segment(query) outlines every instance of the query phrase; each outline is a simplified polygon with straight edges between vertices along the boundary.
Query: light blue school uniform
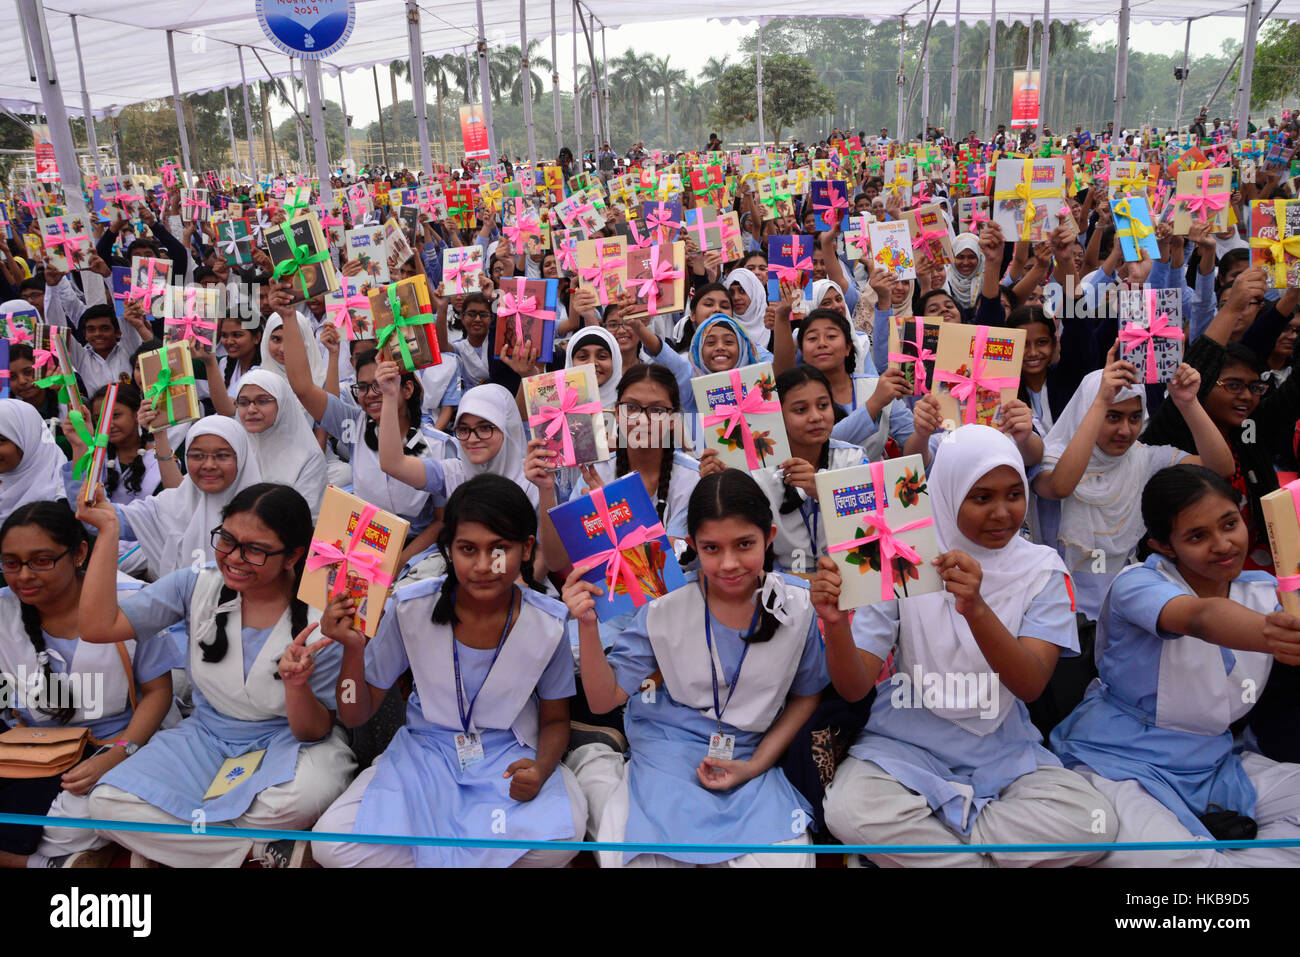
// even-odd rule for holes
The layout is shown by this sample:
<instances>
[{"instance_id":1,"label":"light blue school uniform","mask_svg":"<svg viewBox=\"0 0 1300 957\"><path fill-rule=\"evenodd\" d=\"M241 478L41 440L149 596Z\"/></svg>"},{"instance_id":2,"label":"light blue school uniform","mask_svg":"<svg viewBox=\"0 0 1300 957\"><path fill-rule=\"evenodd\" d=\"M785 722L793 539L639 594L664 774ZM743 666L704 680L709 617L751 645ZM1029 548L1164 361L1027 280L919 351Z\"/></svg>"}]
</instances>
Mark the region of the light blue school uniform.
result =
<instances>
[{"instance_id":1,"label":"light blue school uniform","mask_svg":"<svg viewBox=\"0 0 1300 957\"><path fill-rule=\"evenodd\" d=\"M997 729L981 736L923 707L915 707L912 688L893 676L879 691L864 730L850 750L851 757L878 765L907 788L922 795L943 824L958 833L968 835L979 812L1016 779L1041 767L1061 767L1061 761L1040 743L1042 739L1022 701L1016 698ZM1066 655L1078 655L1079 649L1075 619L1065 574L1053 571L1041 591L1032 599L1013 635L1037 638L1060 647ZM856 646L885 661L898 643L901 629L898 600L857 609L851 628ZM923 596L916 601L949 596ZM907 707L896 706L897 696ZM999 694L1010 694L1004 687Z\"/></svg>"},{"instance_id":2,"label":"light blue school uniform","mask_svg":"<svg viewBox=\"0 0 1300 957\"><path fill-rule=\"evenodd\" d=\"M1198 818L1213 804L1253 818L1257 795L1235 748L1230 724L1250 710L1252 699L1243 701L1242 688L1246 679L1264 687L1272 657L1258 652L1235 651L1160 629L1157 620L1167 602L1192 593L1165 558L1153 554L1142 565L1126 568L1112 583L1098 620L1096 653L1099 674L1076 709L1052 732L1051 744L1069 768L1084 766L1113 781L1134 780L1175 815L1194 836L1212 837ZM1277 608L1274 577L1262 571L1245 571L1231 584L1230 598L1265 614Z\"/></svg>"},{"instance_id":3,"label":"light blue school uniform","mask_svg":"<svg viewBox=\"0 0 1300 957\"><path fill-rule=\"evenodd\" d=\"M516 585L522 597L519 613L493 667L495 650L457 645L465 707L474 701L471 724L480 733L484 758L462 770L454 737L463 732L454 681L451 626L433 624L430 617L446 579L435 578L400 587L364 653L366 682L387 689L410 667L415 685L407 704L406 721L376 763L376 773L363 794L353 832L487 840L505 834L521 840L575 840L571 803L558 767L532 801L518 802L509 796L510 781L503 773L515 760L535 759L539 700L569 699L575 692L572 658L561 634L567 611L562 603ZM521 848L485 849L413 845L417 867L506 867L527 852Z\"/></svg>"},{"instance_id":4,"label":"light blue school uniform","mask_svg":"<svg viewBox=\"0 0 1300 957\"><path fill-rule=\"evenodd\" d=\"M1187 286L1184 269L1173 270L1167 261L1158 260L1153 265L1147 281L1151 289L1180 289L1181 315L1187 327L1185 344L1189 344L1202 333L1217 310L1217 304L1214 293L1214 273L1203 275L1197 270L1195 289Z\"/></svg>"},{"instance_id":5,"label":"light blue school uniform","mask_svg":"<svg viewBox=\"0 0 1300 957\"><path fill-rule=\"evenodd\" d=\"M196 612L195 587L202 587L206 593L220 587L220 573L212 565L198 571L188 568L172 572L120 602L120 608L137 635L153 635L180 622L193 639L186 646L186 668L193 681L194 712L174 728L158 732L135 755L106 773L100 781L121 789L182 820L189 821L198 809L211 821L228 821L243 814L261 791L293 780L300 748L310 743L297 740L284 713L258 720L242 720L217 710L204 694L204 678L196 675L196 668L211 674L220 666L194 660L195 645L205 631L211 631L215 602L204 602L205 611ZM261 653L274 632L285 645L290 641L287 610L280 624L269 629L237 628L238 605L227 615L229 645L223 665L240 656L245 690L267 685L280 657ZM332 643L316 654L310 686L315 698L332 711L335 707L335 687L342 659L342 647ZM204 797L225 760L265 748L266 754L250 777L224 794L205 802ZM136 638L140 644L160 643L170 646L170 640L155 638ZM318 619L319 611L308 615Z\"/></svg>"},{"instance_id":6,"label":"light blue school uniform","mask_svg":"<svg viewBox=\"0 0 1300 957\"><path fill-rule=\"evenodd\" d=\"M810 806L777 765L729 792L712 791L701 786L695 769L708 754L709 740L718 727L709 693L699 689L710 687L704 617L708 613L693 574L685 586L642 607L607 656L619 687L628 695L624 724L632 755L627 770L630 805L624 840L630 843L673 844L778 844L798 837L812 819ZM792 624L780 627L771 642L749 646L740 676L733 679L746 646L739 632L710 617L710 631L716 652L720 698L736 691L723 707L722 731L735 735L734 759L750 760L776 715L771 706L778 697L782 707L787 696L819 694L829 683L823 648L805 583L791 576L779 576L791 594ZM740 855L727 851L666 852L673 859L696 864L718 863ZM652 697L641 692L642 682L659 669L665 678ZM684 686L697 706L688 706L675 699L672 688ZM772 720L746 721L740 714L761 714L765 695ZM678 647L671 660L661 650ZM727 718L753 727L734 726ZM627 853L623 863L638 855Z\"/></svg>"},{"instance_id":7,"label":"light blue school uniform","mask_svg":"<svg viewBox=\"0 0 1300 957\"><path fill-rule=\"evenodd\" d=\"M820 522L820 509L818 501L806 496L800 488L794 491L801 504L797 511L781 512L787 489L781 472L773 467L750 473L765 494L771 507L777 533L772 545L776 570L811 574L815 571L818 557L827 547L825 531ZM835 470L861 465L867 461L862 447L832 438L829 442L828 469Z\"/></svg>"},{"instance_id":8,"label":"light blue school uniform","mask_svg":"<svg viewBox=\"0 0 1300 957\"><path fill-rule=\"evenodd\" d=\"M878 377L854 374L854 400L847 406L837 403L846 414L832 429L832 438L853 445L862 447L869 462L882 460L886 441L892 437L901 449L915 431L912 411L902 398L894 399L882 410L879 418L872 418L865 403L874 390Z\"/></svg>"}]
</instances>

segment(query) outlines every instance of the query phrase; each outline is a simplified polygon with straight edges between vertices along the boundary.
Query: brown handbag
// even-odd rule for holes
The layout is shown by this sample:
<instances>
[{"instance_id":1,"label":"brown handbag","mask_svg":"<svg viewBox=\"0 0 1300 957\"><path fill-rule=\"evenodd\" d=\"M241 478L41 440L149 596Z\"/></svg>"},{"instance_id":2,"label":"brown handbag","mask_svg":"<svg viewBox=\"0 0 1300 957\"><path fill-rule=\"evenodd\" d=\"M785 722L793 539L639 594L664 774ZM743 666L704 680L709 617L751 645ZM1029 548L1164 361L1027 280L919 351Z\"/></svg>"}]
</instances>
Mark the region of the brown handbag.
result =
<instances>
[{"instance_id":1,"label":"brown handbag","mask_svg":"<svg viewBox=\"0 0 1300 957\"><path fill-rule=\"evenodd\" d=\"M88 728L66 727L25 727L19 719L17 727L0 734L0 779L26 779L48 777L61 774L81 761L88 742L100 746L112 743L93 738ZM138 703L132 665L124 643L118 642L117 649L128 678L128 693L133 713Z\"/></svg>"}]
</instances>

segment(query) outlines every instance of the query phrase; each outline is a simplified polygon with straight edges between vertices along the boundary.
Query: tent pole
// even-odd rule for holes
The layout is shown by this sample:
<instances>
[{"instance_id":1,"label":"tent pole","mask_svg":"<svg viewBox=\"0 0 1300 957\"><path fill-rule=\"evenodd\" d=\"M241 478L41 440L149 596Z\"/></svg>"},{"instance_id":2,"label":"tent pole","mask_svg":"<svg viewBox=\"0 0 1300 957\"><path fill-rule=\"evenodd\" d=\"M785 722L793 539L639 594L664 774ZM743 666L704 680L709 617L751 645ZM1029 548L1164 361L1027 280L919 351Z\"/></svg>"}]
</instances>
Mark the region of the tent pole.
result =
<instances>
[{"instance_id":1,"label":"tent pole","mask_svg":"<svg viewBox=\"0 0 1300 957\"><path fill-rule=\"evenodd\" d=\"M350 121L346 106L346 98L341 67L337 74L339 85L341 110L343 114L343 123L347 161L350 169L355 170L350 135Z\"/></svg>"},{"instance_id":2,"label":"tent pole","mask_svg":"<svg viewBox=\"0 0 1300 957\"><path fill-rule=\"evenodd\" d=\"M1040 40L1039 89L1039 100L1038 121L1036 133L1037 139L1041 145L1045 129L1050 129L1046 123L1046 108L1048 101L1047 89L1048 85L1047 77L1050 52L1050 0L1044 0L1043 24Z\"/></svg>"},{"instance_id":3,"label":"tent pole","mask_svg":"<svg viewBox=\"0 0 1300 957\"><path fill-rule=\"evenodd\" d=\"M232 155L231 161L234 172L240 172L240 165L237 150L237 144L233 122L233 110L230 104L229 95L229 88L223 88L223 95L225 104L228 126L228 130Z\"/></svg>"},{"instance_id":4,"label":"tent pole","mask_svg":"<svg viewBox=\"0 0 1300 957\"><path fill-rule=\"evenodd\" d=\"M553 121L555 130L556 152L557 157L562 145L562 116L561 112L560 77L558 65L556 14L556 0L550 0L552 71L552 97Z\"/></svg>"},{"instance_id":5,"label":"tent pole","mask_svg":"<svg viewBox=\"0 0 1300 957\"><path fill-rule=\"evenodd\" d=\"M320 181L320 202L327 207L333 205L333 192L330 180L331 170L322 104L321 67L319 60L304 60L302 65L311 124L317 175Z\"/></svg>"},{"instance_id":6,"label":"tent pole","mask_svg":"<svg viewBox=\"0 0 1300 957\"><path fill-rule=\"evenodd\" d=\"M249 87L246 79L242 46L236 46L239 60L241 76L241 84L248 151L250 173L254 181L258 181L258 171L255 157Z\"/></svg>"},{"instance_id":7,"label":"tent pole","mask_svg":"<svg viewBox=\"0 0 1300 957\"><path fill-rule=\"evenodd\" d=\"M492 108L487 47L482 0L476 0L478 34L477 35L477 53L479 69L480 92L483 118L487 133L489 150L488 166L495 165L497 153L492 118Z\"/></svg>"},{"instance_id":8,"label":"tent pole","mask_svg":"<svg viewBox=\"0 0 1300 957\"><path fill-rule=\"evenodd\" d=\"M88 221L89 215L84 200L81 175L62 94L62 88L56 77L49 73L49 54L48 34L43 11L36 0L18 0L18 7L31 57L31 64L35 73L60 173L67 209L72 214Z\"/></svg>"},{"instance_id":9,"label":"tent pole","mask_svg":"<svg viewBox=\"0 0 1300 957\"><path fill-rule=\"evenodd\" d=\"M166 33L168 55L173 91L173 99L176 115L182 155L183 170L186 177L182 185L188 185L188 178L192 168L190 154L190 147L180 95L174 48L173 32L169 29Z\"/></svg>"},{"instance_id":10,"label":"tent pole","mask_svg":"<svg viewBox=\"0 0 1300 957\"><path fill-rule=\"evenodd\" d=\"M1173 123L1175 130L1180 127L1184 101L1184 96L1188 67L1188 60L1192 19L1189 18L1186 24L1186 31L1181 76L1179 83L1176 110Z\"/></svg>"},{"instance_id":11,"label":"tent pole","mask_svg":"<svg viewBox=\"0 0 1300 957\"><path fill-rule=\"evenodd\" d=\"M932 16L930 8L930 0L926 0L927 25L925 37L923 41L922 60L922 99L921 114L922 142L927 139L929 131L930 68L930 60L928 40L932 21ZM933 8L936 13L938 9L938 1Z\"/></svg>"},{"instance_id":12,"label":"tent pole","mask_svg":"<svg viewBox=\"0 0 1300 957\"><path fill-rule=\"evenodd\" d=\"M528 47L526 23L526 0L519 0L520 12L521 86L524 111L524 123L527 135L529 163L535 169L537 161L533 112L533 98L532 77L528 56Z\"/></svg>"},{"instance_id":13,"label":"tent pole","mask_svg":"<svg viewBox=\"0 0 1300 957\"><path fill-rule=\"evenodd\" d=\"M984 124L987 138L991 141L995 131L993 121L993 117L995 98L995 75L996 37L996 0L992 0L991 7L987 60Z\"/></svg>"},{"instance_id":14,"label":"tent pole","mask_svg":"<svg viewBox=\"0 0 1300 957\"><path fill-rule=\"evenodd\" d=\"M575 160L579 171L582 171L582 115L579 91L578 31L578 9L576 0L573 1L571 11L571 30L573 38L573 104L574 116L575 144L578 154Z\"/></svg>"},{"instance_id":15,"label":"tent pole","mask_svg":"<svg viewBox=\"0 0 1300 957\"><path fill-rule=\"evenodd\" d=\"M954 18L954 36L950 84L949 123L952 128L951 135L954 140L959 138L957 130L956 117L958 93L958 69L960 49L960 26L961 22L960 7L960 0L957 0Z\"/></svg>"},{"instance_id":16,"label":"tent pole","mask_svg":"<svg viewBox=\"0 0 1300 957\"><path fill-rule=\"evenodd\" d=\"M406 9L408 32L410 77L412 85L413 100L420 151L420 165L426 178L432 176L430 144L427 117L425 80L420 29L419 9L415 0L407 0Z\"/></svg>"},{"instance_id":17,"label":"tent pole","mask_svg":"<svg viewBox=\"0 0 1300 957\"><path fill-rule=\"evenodd\" d=\"M610 117L610 95L608 71L608 63L605 34L606 36L606 29L602 21L601 28L602 62L602 82L603 92L602 97L604 108L605 135L607 139L612 139L612 133Z\"/></svg>"},{"instance_id":18,"label":"tent pole","mask_svg":"<svg viewBox=\"0 0 1300 957\"><path fill-rule=\"evenodd\" d=\"M1250 111L1250 105L1256 42L1259 22L1259 16L1262 0L1250 0L1246 12L1245 33L1241 65L1239 73L1237 94L1236 135L1239 139L1247 136Z\"/></svg>"},{"instance_id":19,"label":"tent pole","mask_svg":"<svg viewBox=\"0 0 1300 957\"><path fill-rule=\"evenodd\" d=\"M757 111L758 139L760 144L765 144L764 107L763 103L764 97L762 42L764 19L760 17L757 35L757 56L756 60L757 76Z\"/></svg>"},{"instance_id":20,"label":"tent pole","mask_svg":"<svg viewBox=\"0 0 1300 957\"><path fill-rule=\"evenodd\" d=\"M905 16L900 15L899 62L898 73L896 82L897 88L897 106L895 139L901 142L906 142L904 108L903 98L905 81L904 64L906 28Z\"/></svg>"},{"instance_id":21,"label":"tent pole","mask_svg":"<svg viewBox=\"0 0 1300 957\"><path fill-rule=\"evenodd\" d=\"M1115 96L1112 144L1115 138L1120 136L1123 128L1123 115L1127 89L1128 51L1130 27L1130 0L1121 0L1118 28L1118 53L1117 58Z\"/></svg>"},{"instance_id":22,"label":"tent pole","mask_svg":"<svg viewBox=\"0 0 1300 957\"><path fill-rule=\"evenodd\" d=\"M102 181L103 177L100 161L96 130L86 83L84 66L80 44L76 15L70 15L73 36L82 93L83 111L88 143L92 156L96 178Z\"/></svg>"}]
</instances>

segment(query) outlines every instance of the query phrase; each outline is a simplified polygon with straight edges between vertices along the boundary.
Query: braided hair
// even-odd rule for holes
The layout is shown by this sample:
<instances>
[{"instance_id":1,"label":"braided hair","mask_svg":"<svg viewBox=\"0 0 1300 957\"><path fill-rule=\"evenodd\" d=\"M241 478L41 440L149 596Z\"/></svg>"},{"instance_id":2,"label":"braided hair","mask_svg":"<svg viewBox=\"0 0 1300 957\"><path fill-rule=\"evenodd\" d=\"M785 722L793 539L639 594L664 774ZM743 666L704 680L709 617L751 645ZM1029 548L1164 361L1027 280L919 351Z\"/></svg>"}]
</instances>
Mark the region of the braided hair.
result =
<instances>
[{"instance_id":1,"label":"braided hair","mask_svg":"<svg viewBox=\"0 0 1300 957\"><path fill-rule=\"evenodd\" d=\"M831 398L831 405L836 421L844 416L843 410L835 403L829 382L821 371L804 363L787 370L777 377L775 385L779 396L783 398L792 390L809 382L820 383ZM778 512L783 515L799 511L803 503L793 485L787 485L784 490L783 500ZM817 471L829 468L829 458L830 444L829 440L822 444L818 459L814 466Z\"/></svg>"},{"instance_id":2,"label":"braided hair","mask_svg":"<svg viewBox=\"0 0 1300 957\"><path fill-rule=\"evenodd\" d=\"M146 470L143 454L137 454L134 460L121 471L111 466L107 468L104 483L106 496L111 497L123 481L127 491L136 494L141 492ZM134 383L119 382L116 402L130 408L133 413L137 413L143 399L142 393ZM98 390L92 398L92 404L106 399L109 386L105 385ZM149 433L140 428L140 453L144 448ZM110 442L107 451L109 457L116 460L118 455L116 447Z\"/></svg>"},{"instance_id":3,"label":"braided hair","mask_svg":"<svg viewBox=\"0 0 1300 957\"><path fill-rule=\"evenodd\" d=\"M0 543L14 527L37 526L60 547L74 552L83 544L89 546L93 543L65 501L36 501L21 506L9 515L0 528ZM44 699L46 703L52 700L72 701L71 692L77 688L65 675L53 673L50 666L39 608L19 599L21 623L36 652L43 679ZM34 706L39 710L52 716L59 725L66 725L75 714L76 704L70 703L66 708L56 709Z\"/></svg>"},{"instance_id":4,"label":"braided hair","mask_svg":"<svg viewBox=\"0 0 1300 957\"><path fill-rule=\"evenodd\" d=\"M705 522L737 518L754 524L766 539L772 527L771 507L763 490L749 474L733 468L702 477L690 496L687 515L687 529L692 541ZM754 631L740 636L747 643L759 643L770 641L780 624L775 616L759 601L759 621ZM778 574L773 571L775 555L770 543L765 553L764 570L766 574Z\"/></svg>"},{"instance_id":5,"label":"braided hair","mask_svg":"<svg viewBox=\"0 0 1300 957\"><path fill-rule=\"evenodd\" d=\"M404 444L411 439L412 433L418 433L423 416L422 405L423 391L419 381L411 372L402 372L399 382L399 388L409 382L413 384L412 394L405 401L405 407L410 424L404 439L403 447L404 454L413 455L421 454L419 449L407 449ZM362 368L379 362L378 350L369 349L359 353L353 360L354 369L358 374ZM378 451L377 422L366 415L364 430L364 442L373 451Z\"/></svg>"},{"instance_id":6,"label":"braided hair","mask_svg":"<svg viewBox=\"0 0 1300 957\"><path fill-rule=\"evenodd\" d=\"M664 365L638 363L625 371L617 386L617 397L621 402L625 390L632 385L647 381L664 390L674 413L680 411L680 398L676 379ZM665 443L661 451L661 464L655 499L656 512L662 522L665 517L674 459L676 435L673 443ZM621 477L629 472L628 450L621 436L615 454L615 466L616 476Z\"/></svg>"},{"instance_id":7,"label":"braided hair","mask_svg":"<svg viewBox=\"0 0 1300 957\"><path fill-rule=\"evenodd\" d=\"M445 506L446 520L439 532L436 545L446 562L447 571L438 600L433 608L431 620L436 625L459 624L454 608L454 595L458 582L451 550L460 522L473 522L482 524L508 542L522 543L537 533L537 513L519 485L505 477L482 472L456 488ZM530 589L541 591L533 577L532 561L525 559L520 566L520 576Z\"/></svg>"},{"instance_id":8,"label":"braided hair","mask_svg":"<svg viewBox=\"0 0 1300 957\"><path fill-rule=\"evenodd\" d=\"M313 529L310 509L300 493L288 486L271 483L258 483L242 490L222 511L223 522L235 514L251 513L278 537L286 550L303 549L294 566L290 606L290 628L295 635L307 626L307 606L297 596ZM221 662L230 648L226 630L227 612L221 611L215 617L216 631L211 644L200 643L204 663ZM237 593L223 582L218 599L218 607L237 598Z\"/></svg>"}]
</instances>

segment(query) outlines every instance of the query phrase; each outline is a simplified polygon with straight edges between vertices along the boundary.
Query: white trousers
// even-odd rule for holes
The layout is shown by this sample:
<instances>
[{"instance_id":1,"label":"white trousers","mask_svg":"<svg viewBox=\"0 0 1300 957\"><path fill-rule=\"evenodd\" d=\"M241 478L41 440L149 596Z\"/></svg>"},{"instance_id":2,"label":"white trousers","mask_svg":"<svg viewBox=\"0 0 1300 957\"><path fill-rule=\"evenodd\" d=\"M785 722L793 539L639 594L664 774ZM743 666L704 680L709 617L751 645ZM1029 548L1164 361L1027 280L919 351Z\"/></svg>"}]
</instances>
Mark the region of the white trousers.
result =
<instances>
[{"instance_id":1,"label":"white trousers","mask_svg":"<svg viewBox=\"0 0 1300 957\"><path fill-rule=\"evenodd\" d=\"M1257 839L1300 839L1300 764L1277 762L1251 751L1242 754L1243 767L1257 792L1255 819L1258 825ZM1209 840L1191 835L1175 815L1135 780L1111 781L1089 770L1082 770L1082 774L1113 804L1119 816L1119 842L1144 842ZM1294 867L1300 864L1300 848L1259 847L1217 851L1209 848L1162 851L1128 850L1111 852L1099 865L1106 867Z\"/></svg>"},{"instance_id":2,"label":"white trousers","mask_svg":"<svg viewBox=\"0 0 1300 957\"><path fill-rule=\"evenodd\" d=\"M833 835L845 844L902 845L1070 843L1103 843L1113 841L1118 831L1116 814L1109 802L1080 775L1064 768L1042 767L1011 782L998 797L979 812L968 836L951 831L933 812L924 796L905 787L877 765L849 757L839 766L825 797L826 824ZM1093 863L1103 855L1082 851L1001 853L954 852L917 854L871 854L866 856L882 867L991 867L1067 866Z\"/></svg>"},{"instance_id":3,"label":"white trousers","mask_svg":"<svg viewBox=\"0 0 1300 957\"><path fill-rule=\"evenodd\" d=\"M323 867L415 867L415 860L411 845L377 844L312 841L312 858ZM352 831L366 790L378 769L373 765L360 774L347 789L320 817L314 829L320 832L348 833ZM555 773L560 774L570 801L574 823L574 840L582 840L587 814L586 801L573 773L563 765L558 765ZM531 849L510 866L522 868L557 868L566 866L578 852L570 849Z\"/></svg>"},{"instance_id":4,"label":"white trousers","mask_svg":"<svg viewBox=\"0 0 1300 957\"><path fill-rule=\"evenodd\" d=\"M97 831L91 828L63 827L45 825L36 853L49 857L57 857L99 848L107 844L108 840ZM86 819L93 816L90 812L89 795L75 795L65 790L61 790L47 813L51 816Z\"/></svg>"},{"instance_id":5,"label":"white trousers","mask_svg":"<svg viewBox=\"0 0 1300 957\"><path fill-rule=\"evenodd\" d=\"M356 768L355 758L345 742L342 730L336 727L325 741L300 747L293 780L262 790L245 812L231 821L206 822L211 825L247 828L301 830L310 828L324 810L344 791ZM100 832L103 836L151 860L172 867L240 867L253 849L267 844L243 838L110 830ZM102 819L192 825L115 786L101 784L92 791L89 802L90 816Z\"/></svg>"},{"instance_id":6,"label":"white trousers","mask_svg":"<svg viewBox=\"0 0 1300 957\"><path fill-rule=\"evenodd\" d=\"M586 798L588 815L587 830L594 840L604 842L624 842L630 807L630 795L625 762L622 755L605 745L592 743L575 749L564 762L575 774ZM597 857L601 867L679 868L696 866L742 868L810 868L815 866L815 855L791 853L761 853L747 854L714 864L695 865L657 854L640 854L624 864L622 852L599 851ZM806 845L812 843L806 833L781 845Z\"/></svg>"}]
</instances>

